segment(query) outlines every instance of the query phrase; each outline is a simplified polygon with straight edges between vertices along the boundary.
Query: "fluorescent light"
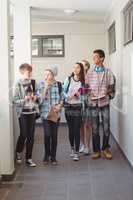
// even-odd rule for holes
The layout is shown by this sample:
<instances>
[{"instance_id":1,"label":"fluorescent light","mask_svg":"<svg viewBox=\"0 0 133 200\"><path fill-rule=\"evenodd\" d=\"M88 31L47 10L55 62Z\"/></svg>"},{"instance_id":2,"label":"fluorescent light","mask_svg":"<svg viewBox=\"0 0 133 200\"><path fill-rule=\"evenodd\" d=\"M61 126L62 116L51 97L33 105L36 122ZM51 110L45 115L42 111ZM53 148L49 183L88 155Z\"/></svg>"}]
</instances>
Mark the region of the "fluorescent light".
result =
<instances>
[{"instance_id":1,"label":"fluorescent light","mask_svg":"<svg viewBox=\"0 0 133 200\"><path fill-rule=\"evenodd\" d=\"M72 15L76 13L77 11L78 13L78 10L70 9L65 9L64 12L69 15Z\"/></svg>"}]
</instances>

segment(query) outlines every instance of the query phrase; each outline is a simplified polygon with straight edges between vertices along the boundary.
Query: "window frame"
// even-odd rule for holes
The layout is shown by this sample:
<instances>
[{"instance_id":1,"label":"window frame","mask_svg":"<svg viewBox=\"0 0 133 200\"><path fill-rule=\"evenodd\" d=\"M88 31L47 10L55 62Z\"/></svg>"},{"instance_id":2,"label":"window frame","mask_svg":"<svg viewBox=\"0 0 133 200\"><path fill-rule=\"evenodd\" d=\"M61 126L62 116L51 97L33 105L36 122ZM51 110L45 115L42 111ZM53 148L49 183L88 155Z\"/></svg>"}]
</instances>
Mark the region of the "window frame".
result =
<instances>
[{"instance_id":1,"label":"window frame","mask_svg":"<svg viewBox=\"0 0 133 200\"><path fill-rule=\"evenodd\" d=\"M123 40L124 46L125 46L132 42L133 42L133 0L130 0L127 4L123 10L124 26L124 42Z\"/></svg>"},{"instance_id":2,"label":"window frame","mask_svg":"<svg viewBox=\"0 0 133 200\"><path fill-rule=\"evenodd\" d=\"M116 52L116 25L115 20L110 26L108 29L108 41L109 51L109 55L110 55ZM111 45L114 44L113 46Z\"/></svg>"},{"instance_id":3,"label":"window frame","mask_svg":"<svg viewBox=\"0 0 133 200\"><path fill-rule=\"evenodd\" d=\"M45 58L52 57L56 57L60 58L61 57L65 57L65 39L64 35L34 35L33 34L32 39L39 39L39 43L40 43L38 46L39 50L38 48L39 52L38 55L32 55L33 59L35 57L36 58L41 57ZM43 51L43 40L45 39L49 38L47 39L52 38L61 38L62 40L62 48L63 54L61 55L53 55L47 54L45 55Z\"/></svg>"},{"instance_id":4,"label":"window frame","mask_svg":"<svg viewBox=\"0 0 133 200\"><path fill-rule=\"evenodd\" d=\"M41 46L42 42L42 37L38 35L34 36L33 34L32 39L33 40L34 39L38 39L38 55L32 55L32 57L37 57L35 58L42 57L42 53L43 55L42 50L42 44ZM32 41L31 43L31 49L32 49ZM32 50L31 50L31 51L32 51Z\"/></svg>"}]
</instances>

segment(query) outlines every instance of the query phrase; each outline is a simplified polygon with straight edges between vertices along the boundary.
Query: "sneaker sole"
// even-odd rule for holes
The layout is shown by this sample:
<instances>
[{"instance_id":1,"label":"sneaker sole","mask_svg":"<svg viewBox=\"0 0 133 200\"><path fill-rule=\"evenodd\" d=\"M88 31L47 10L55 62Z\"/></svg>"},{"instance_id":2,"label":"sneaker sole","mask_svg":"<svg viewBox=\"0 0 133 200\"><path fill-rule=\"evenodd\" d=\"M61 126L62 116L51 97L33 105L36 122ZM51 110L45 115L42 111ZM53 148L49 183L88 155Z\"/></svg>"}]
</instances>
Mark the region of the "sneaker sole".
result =
<instances>
[{"instance_id":1,"label":"sneaker sole","mask_svg":"<svg viewBox=\"0 0 133 200\"><path fill-rule=\"evenodd\" d=\"M17 165L18 164L22 164L22 160L16 160Z\"/></svg>"},{"instance_id":2,"label":"sneaker sole","mask_svg":"<svg viewBox=\"0 0 133 200\"><path fill-rule=\"evenodd\" d=\"M93 157L92 155L92 159L95 160L102 158L101 157L101 155L97 157Z\"/></svg>"},{"instance_id":3,"label":"sneaker sole","mask_svg":"<svg viewBox=\"0 0 133 200\"><path fill-rule=\"evenodd\" d=\"M114 158L112 157L109 158L104 155L102 156L107 160L112 160Z\"/></svg>"},{"instance_id":4,"label":"sneaker sole","mask_svg":"<svg viewBox=\"0 0 133 200\"><path fill-rule=\"evenodd\" d=\"M80 160L78 159L73 159L73 161L77 161L76 162Z\"/></svg>"},{"instance_id":5,"label":"sneaker sole","mask_svg":"<svg viewBox=\"0 0 133 200\"><path fill-rule=\"evenodd\" d=\"M38 165L33 165L33 166L28 164L27 162L26 165L27 167L31 167L34 168Z\"/></svg>"}]
</instances>

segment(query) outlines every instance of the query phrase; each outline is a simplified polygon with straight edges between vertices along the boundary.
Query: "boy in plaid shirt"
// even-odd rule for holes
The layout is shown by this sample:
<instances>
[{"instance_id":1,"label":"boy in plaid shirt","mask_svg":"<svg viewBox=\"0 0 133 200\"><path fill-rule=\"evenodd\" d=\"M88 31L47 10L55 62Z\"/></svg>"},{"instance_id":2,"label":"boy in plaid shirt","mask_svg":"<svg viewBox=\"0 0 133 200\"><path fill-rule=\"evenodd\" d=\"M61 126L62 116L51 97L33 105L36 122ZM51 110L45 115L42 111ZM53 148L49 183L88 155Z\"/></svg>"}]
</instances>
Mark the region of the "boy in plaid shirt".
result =
<instances>
[{"instance_id":1,"label":"boy in plaid shirt","mask_svg":"<svg viewBox=\"0 0 133 200\"><path fill-rule=\"evenodd\" d=\"M93 52L94 68L90 70L89 70L86 76L86 83L89 84L91 92L90 99L89 98L91 110L92 124L92 129L93 149L94 153L92 157L93 159L97 159L101 157L100 137L99 128L100 122L99 118L101 115L103 130L103 142L102 146L103 156L107 159L112 159L112 154L110 150L109 151L110 145L109 146L110 130L110 97L114 87L115 81L114 76L110 69L106 68L103 63L105 58L105 54L104 51L99 49L100 50L96 50Z\"/></svg>"}]
</instances>

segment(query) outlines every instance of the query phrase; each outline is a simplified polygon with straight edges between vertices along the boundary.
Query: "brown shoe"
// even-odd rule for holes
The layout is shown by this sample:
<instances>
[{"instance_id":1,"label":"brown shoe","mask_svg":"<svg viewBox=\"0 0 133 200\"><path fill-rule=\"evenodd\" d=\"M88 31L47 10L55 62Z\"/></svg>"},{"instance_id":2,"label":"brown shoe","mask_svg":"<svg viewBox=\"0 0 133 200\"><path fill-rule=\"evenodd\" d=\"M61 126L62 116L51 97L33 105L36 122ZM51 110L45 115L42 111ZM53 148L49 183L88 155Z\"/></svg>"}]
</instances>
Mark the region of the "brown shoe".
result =
<instances>
[{"instance_id":1,"label":"brown shoe","mask_svg":"<svg viewBox=\"0 0 133 200\"><path fill-rule=\"evenodd\" d=\"M49 163L49 161L48 160L44 160L43 163L44 165L48 165Z\"/></svg>"},{"instance_id":2,"label":"brown shoe","mask_svg":"<svg viewBox=\"0 0 133 200\"><path fill-rule=\"evenodd\" d=\"M58 164L57 160L52 160L51 163L53 166L57 166Z\"/></svg>"},{"instance_id":3,"label":"brown shoe","mask_svg":"<svg viewBox=\"0 0 133 200\"><path fill-rule=\"evenodd\" d=\"M96 152L92 155L92 159L99 159L101 156L101 152Z\"/></svg>"},{"instance_id":4,"label":"brown shoe","mask_svg":"<svg viewBox=\"0 0 133 200\"><path fill-rule=\"evenodd\" d=\"M112 158L112 153L111 152L108 148L103 151L103 155L106 159L111 160Z\"/></svg>"},{"instance_id":5,"label":"brown shoe","mask_svg":"<svg viewBox=\"0 0 133 200\"><path fill-rule=\"evenodd\" d=\"M48 165L49 163L49 158L44 158L43 163L44 165Z\"/></svg>"}]
</instances>

